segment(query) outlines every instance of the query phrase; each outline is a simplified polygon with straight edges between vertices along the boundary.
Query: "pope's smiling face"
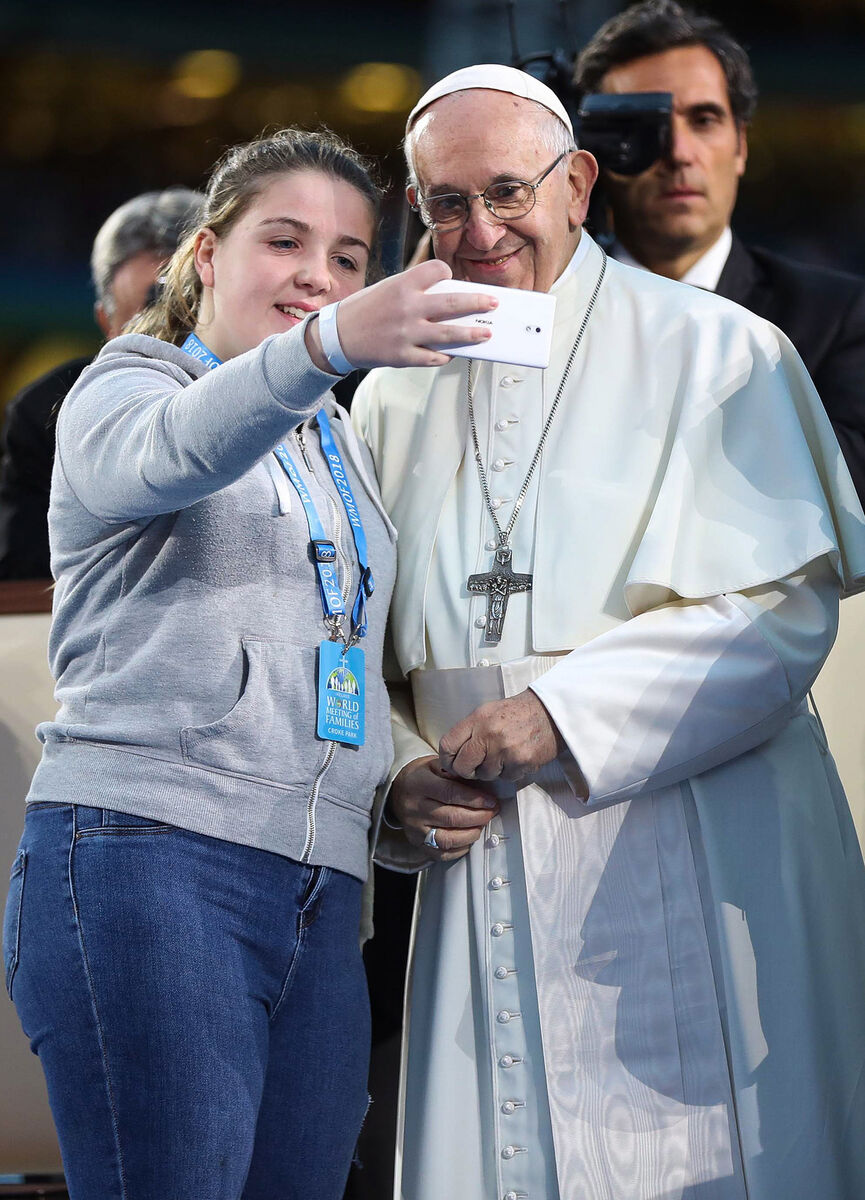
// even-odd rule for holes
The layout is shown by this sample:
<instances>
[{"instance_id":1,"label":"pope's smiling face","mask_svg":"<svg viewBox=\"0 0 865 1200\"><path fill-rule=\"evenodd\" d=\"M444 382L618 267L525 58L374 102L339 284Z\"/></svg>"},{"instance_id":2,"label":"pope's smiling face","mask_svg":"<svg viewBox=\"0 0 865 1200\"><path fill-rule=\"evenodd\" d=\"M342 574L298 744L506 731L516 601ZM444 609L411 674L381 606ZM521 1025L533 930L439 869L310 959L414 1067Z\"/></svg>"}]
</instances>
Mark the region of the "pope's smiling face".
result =
<instances>
[{"instance_id":1,"label":"pope's smiling face","mask_svg":"<svg viewBox=\"0 0 865 1200\"><path fill-rule=\"evenodd\" d=\"M444 96L423 112L414 126L414 165L421 195L459 193L465 196L483 192L493 181L516 180L536 182L557 155L538 133L551 118L536 104L509 94L483 89L473 89ZM448 231L432 231L436 256L450 266L456 279L547 292L568 263L576 247L597 170L593 157L582 152L567 155L537 188L535 206L524 217L501 221L488 211L481 200L471 200L469 218L462 227ZM409 188L409 200L414 203L415 191Z\"/></svg>"}]
</instances>

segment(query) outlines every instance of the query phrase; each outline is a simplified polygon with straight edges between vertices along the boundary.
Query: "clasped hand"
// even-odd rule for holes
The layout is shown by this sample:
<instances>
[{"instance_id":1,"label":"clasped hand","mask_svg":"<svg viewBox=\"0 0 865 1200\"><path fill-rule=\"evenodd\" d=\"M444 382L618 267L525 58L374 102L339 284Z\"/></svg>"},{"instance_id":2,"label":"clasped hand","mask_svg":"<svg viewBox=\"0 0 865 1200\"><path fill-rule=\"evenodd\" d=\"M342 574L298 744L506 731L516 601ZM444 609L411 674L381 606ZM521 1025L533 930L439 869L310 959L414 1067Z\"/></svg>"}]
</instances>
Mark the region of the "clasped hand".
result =
<instances>
[{"instance_id":1,"label":"clasped hand","mask_svg":"<svg viewBox=\"0 0 865 1200\"><path fill-rule=\"evenodd\" d=\"M556 757L564 743L542 703L532 691L526 690L516 696L483 705L453 727L441 740L439 746L439 760L444 770L467 779L490 780L500 778L517 781L531 775Z\"/></svg>"},{"instance_id":2,"label":"clasped hand","mask_svg":"<svg viewBox=\"0 0 865 1200\"><path fill-rule=\"evenodd\" d=\"M433 756L413 761L398 774L391 789L390 803L409 841L442 862L465 855L498 811L498 801L486 791L482 782L470 784L464 780L485 781L500 778L516 781L530 776L557 756L564 743L541 701L528 689L512 698L483 705L453 727L440 741L438 760ZM438 850L424 846L424 837L435 827Z\"/></svg>"}]
</instances>

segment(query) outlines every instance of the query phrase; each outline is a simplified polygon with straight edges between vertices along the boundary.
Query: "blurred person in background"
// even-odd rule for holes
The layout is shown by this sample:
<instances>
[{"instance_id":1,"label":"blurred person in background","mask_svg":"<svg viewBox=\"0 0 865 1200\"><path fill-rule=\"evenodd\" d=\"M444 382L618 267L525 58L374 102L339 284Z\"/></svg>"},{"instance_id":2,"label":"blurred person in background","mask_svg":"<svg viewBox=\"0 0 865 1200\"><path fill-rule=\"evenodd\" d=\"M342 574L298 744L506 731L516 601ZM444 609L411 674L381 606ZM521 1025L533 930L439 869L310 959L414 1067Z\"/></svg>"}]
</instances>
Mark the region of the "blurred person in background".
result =
<instances>
[{"instance_id":1,"label":"blurred person in background","mask_svg":"<svg viewBox=\"0 0 865 1200\"><path fill-rule=\"evenodd\" d=\"M670 153L637 177L602 171L602 182L611 212L616 241L612 252L619 260L715 292L740 304L782 328L798 350L828 412L861 500L865 495L865 281L849 274L800 263L742 242L729 227L747 158L747 128L755 110L757 90L747 53L717 20L680 6L675 0L647 0L608 20L579 54L574 81L580 93L672 92L674 99Z\"/></svg>"},{"instance_id":2,"label":"blurred person in background","mask_svg":"<svg viewBox=\"0 0 865 1200\"><path fill-rule=\"evenodd\" d=\"M61 363L21 390L9 403L0 437L0 580L50 578L47 517L54 452L54 431L59 406L91 358L83 357ZM91 273L96 299L94 309L95 320L107 340L118 336L130 319L143 309L152 296L161 270L173 253L186 226L194 222L204 196L181 186L141 194L124 203L107 218L95 237L91 258Z\"/></svg>"},{"instance_id":3,"label":"blurred person in background","mask_svg":"<svg viewBox=\"0 0 865 1200\"><path fill-rule=\"evenodd\" d=\"M198 222L170 260L160 298L85 369L59 413L49 525L56 583L49 651L61 711L38 729L45 750L33 780L6 908L4 951L7 987L45 1073L71 1197L340 1200L367 1102L369 1011L359 938L376 786L385 778L392 756L388 702L381 674L385 622L395 571L395 534L380 502L371 461L329 390L353 366L441 365L450 359L432 348L466 337L444 319L494 307L487 297L428 294L429 285L451 274L443 263L430 263L362 290L376 268L379 192L364 161L334 135L287 130L229 151L214 170Z\"/></svg>"}]
</instances>

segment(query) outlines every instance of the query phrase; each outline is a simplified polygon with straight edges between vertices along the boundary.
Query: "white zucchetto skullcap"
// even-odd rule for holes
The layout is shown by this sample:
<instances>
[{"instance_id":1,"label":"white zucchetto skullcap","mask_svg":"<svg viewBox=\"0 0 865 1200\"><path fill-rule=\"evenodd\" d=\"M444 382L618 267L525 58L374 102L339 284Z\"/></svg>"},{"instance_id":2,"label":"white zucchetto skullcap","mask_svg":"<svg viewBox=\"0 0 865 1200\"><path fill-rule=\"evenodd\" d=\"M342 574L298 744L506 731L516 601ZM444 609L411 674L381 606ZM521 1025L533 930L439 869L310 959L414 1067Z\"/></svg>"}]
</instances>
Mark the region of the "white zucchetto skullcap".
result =
<instances>
[{"instance_id":1,"label":"white zucchetto skullcap","mask_svg":"<svg viewBox=\"0 0 865 1200\"><path fill-rule=\"evenodd\" d=\"M559 118L573 136L572 122L563 104L550 88L529 74L512 67L498 64L480 64L463 68L451 73L430 87L419 100L409 115L406 126L407 133L418 115L427 107L444 96L460 91L475 89L484 89L498 91L534 101L545 107Z\"/></svg>"}]
</instances>

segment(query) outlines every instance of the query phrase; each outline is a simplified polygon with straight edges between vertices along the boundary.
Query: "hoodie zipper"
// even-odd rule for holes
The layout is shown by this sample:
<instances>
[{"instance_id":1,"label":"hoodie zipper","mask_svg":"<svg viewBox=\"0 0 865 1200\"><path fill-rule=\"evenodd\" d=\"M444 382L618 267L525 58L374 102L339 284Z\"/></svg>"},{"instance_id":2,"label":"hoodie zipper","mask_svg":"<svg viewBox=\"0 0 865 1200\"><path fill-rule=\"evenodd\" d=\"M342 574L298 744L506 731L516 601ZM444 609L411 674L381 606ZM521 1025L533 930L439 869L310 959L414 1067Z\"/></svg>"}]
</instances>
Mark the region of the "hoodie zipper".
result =
<instances>
[{"instance_id":1,"label":"hoodie zipper","mask_svg":"<svg viewBox=\"0 0 865 1200\"><path fill-rule=\"evenodd\" d=\"M316 808L323 779L335 759L338 743L334 741L329 741L324 759L315 775L307 803L307 837L300 861L308 862L315 844L316 836ZM324 491L330 509L333 525L333 541L337 551L338 559L343 569L343 581L342 596L344 608L347 604L352 582L352 567L341 547L342 520L340 511L330 494ZM312 478L318 482L311 462L308 456L306 442L302 427L297 427L295 434L302 456Z\"/></svg>"},{"instance_id":2,"label":"hoodie zipper","mask_svg":"<svg viewBox=\"0 0 865 1200\"><path fill-rule=\"evenodd\" d=\"M297 441L304 461L311 475L315 478L315 474L313 470L312 464L308 456L305 435L301 426L298 426L295 430L295 437Z\"/></svg>"},{"instance_id":3,"label":"hoodie zipper","mask_svg":"<svg viewBox=\"0 0 865 1200\"><path fill-rule=\"evenodd\" d=\"M335 757L337 746L336 742L328 742L328 748L324 759L315 776L310 794L307 801L307 837L300 861L308 862L314 846L316 837L316 807L323 778L330 767Z\"/></svg>"}]
</instances>

